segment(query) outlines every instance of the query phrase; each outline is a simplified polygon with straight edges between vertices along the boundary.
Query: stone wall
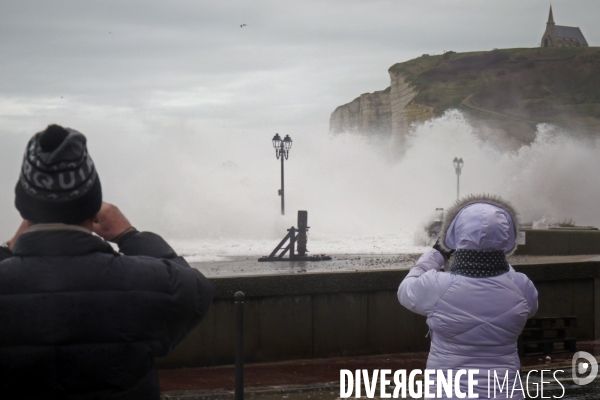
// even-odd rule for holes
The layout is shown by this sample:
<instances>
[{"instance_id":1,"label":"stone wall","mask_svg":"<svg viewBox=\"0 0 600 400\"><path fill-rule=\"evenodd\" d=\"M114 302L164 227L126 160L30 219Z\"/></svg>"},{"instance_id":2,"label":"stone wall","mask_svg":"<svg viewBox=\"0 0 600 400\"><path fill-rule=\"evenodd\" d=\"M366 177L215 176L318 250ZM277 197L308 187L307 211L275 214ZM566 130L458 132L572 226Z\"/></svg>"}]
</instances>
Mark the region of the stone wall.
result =
<instances>
[{"instance_id":1,"label":"stone wall","mask_svg":"<svg viewBox=\"0 0 600 400\"><path fill-rule=\"evenodd\" d=\"M600 254L600 230L572 230L565 228L563 229L553 229L541 230L526 229L522 230L525 234L525 244L519 245L515 253L517 255L556 256L583 255L595 255Z\"/></svg>"},{"instance_id":2,"label":"stone wall","mask_svg":"<svg viewBox=\"0 0 600 400\"><path fill-rule=\"evenodd\" d=\"M215 300L205 320L165 358L156 360L160 368L175 368L234 364L234 293L240 289L246 294L244 330L245 334L245 362L262 362L342 356L428 351L430 339L425 337L428 330L424 317L411 312L400 305L396 297L397 287L407 274L407 270L380 270L374 271L218 278L211 279L215 287ZM539 310L537 316L578 316L578 324L575 334L579 340L600 339L600 262L580 262L514 266L515 269L526 274L533 280L539 293Z\"/></svg>"}]
</instances>

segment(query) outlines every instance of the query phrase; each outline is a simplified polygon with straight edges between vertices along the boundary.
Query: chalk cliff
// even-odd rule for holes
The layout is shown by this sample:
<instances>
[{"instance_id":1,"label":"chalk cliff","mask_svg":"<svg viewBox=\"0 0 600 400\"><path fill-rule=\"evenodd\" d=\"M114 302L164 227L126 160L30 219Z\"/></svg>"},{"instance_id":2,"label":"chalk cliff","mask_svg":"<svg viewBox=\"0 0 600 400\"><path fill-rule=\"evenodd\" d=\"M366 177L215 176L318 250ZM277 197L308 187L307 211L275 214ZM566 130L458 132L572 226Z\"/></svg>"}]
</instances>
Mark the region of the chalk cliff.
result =
<instances>
[{"instance_id":1,"label":"chalk cliff","mask_svg":"<svg viewBox=\"0 0 600 400\"><path fill-rule=\"evenodd\" d=\"M596 47L584 48L554 48L506 49L483 52L461 53L450 52L436 56L424 55L418 58L392 66L388 71L390 76L390 87L382 91L363 94L350 103L338 107L332 114L330 120L330 132L335 134L345 132L385 137L402 146L412 124L440 115L450 108L461 108L475 127L485 129L487 133L506 137L516 146L531 142L535 137L536 124L546 122L567 126L578 132L597 134L600 128L600 50Z\"/></svg>"},{"instance_id":2,"label":"chalk cliff","mask_svg":"<svg viewBox=\"0 0 600 400\"><path fill-rule=\"evenodd\" d=\"M340 133L346 131L357 133L372 135L386 134L390 132L391 124L390 87L384 90L371 93L365 93L349 103L338 107L331 116L330 123L330 131L333 133Z\"/></svg>"},{"instance_id":3,"label":"chalk cliff","mask_svg":"<svg viewBox=\"0 0 600 400\"><path fill-rule=\"evenodd\" d=\"M433 108L425 104L413 101L418 94L418 90L415 86L410 84L407 76L402 72L390 70L391 84L390 102L392 112L391 121L392 119L390 135L392 140L396 145L403 146L405 139L405 134L409 129L412 123L428 119L434 115Z\"/></svg>"}]
</instances>

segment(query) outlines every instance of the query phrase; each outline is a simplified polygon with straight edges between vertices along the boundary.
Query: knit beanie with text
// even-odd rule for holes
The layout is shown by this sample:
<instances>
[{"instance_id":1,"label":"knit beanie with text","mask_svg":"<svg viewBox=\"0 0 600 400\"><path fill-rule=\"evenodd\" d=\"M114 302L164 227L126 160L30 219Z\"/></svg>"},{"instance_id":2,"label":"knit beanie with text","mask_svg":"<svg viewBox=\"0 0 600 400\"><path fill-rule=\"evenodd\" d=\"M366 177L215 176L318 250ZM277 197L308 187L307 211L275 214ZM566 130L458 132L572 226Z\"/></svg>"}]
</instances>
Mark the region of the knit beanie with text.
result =
<instances>
[{"instance_id":1,"label":"knit beanie with text","mask_svg":"<svg viewBox=\"0 0 600 400\"><path fill-rule=\"evenodd\" d=\"M34 135L28 143L23 160L20 177L15 189L15 205L23 218L35 223L55 223L78 224L92 217L100 210L102 203L102 193L100 181L93 162L87 150L85 136L76 130L51 124L47 129Z\"/></svg>"}]
</instances>

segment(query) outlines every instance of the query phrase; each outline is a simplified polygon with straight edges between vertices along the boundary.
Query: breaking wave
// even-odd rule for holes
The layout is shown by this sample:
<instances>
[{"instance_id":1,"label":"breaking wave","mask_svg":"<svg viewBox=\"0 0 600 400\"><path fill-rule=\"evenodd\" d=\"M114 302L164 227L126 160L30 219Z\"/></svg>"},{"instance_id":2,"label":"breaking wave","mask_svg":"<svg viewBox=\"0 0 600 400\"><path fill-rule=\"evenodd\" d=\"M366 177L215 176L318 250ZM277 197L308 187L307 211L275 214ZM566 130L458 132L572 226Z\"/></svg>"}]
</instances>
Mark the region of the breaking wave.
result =
<instances>
[{"instance_id":1,"label":"breaking wave","mask_svg":"<svg viewBox=\"0 0 600 400\"><path fill-rule=\"evenodd\" d=\"M535 141L515 151L502 150L490 137L482 139L459 111L454 110L412 128L403 157L397 158L390 147L362 136L346 134L331 136L323 132L295 135L293 148L286 163L286 217L280 215L279 181L281 168L270 142L273 133L232 138L198 134L192 126L162 134L105 135L101 141L91 136L90 149L102 178L106 199L119 205L139 229L154 230L173 240L177 248L197 260L225 255L250 255L267 253L295 222L296 210L308 210L310 231L309 249L316 253L384 253L419 252L424 248L414 245L414 233L437 207L447 208L456 198L456 178L452 163L453 157L463 157L464 163L461 179L461 194L488 192L501 195L512 201L520 212L523 222L572 220L579 224L600 225L600 214L597 209L600 187L595 178L600 170L600 154L596 139L581 139L550 125L539 124ZM12 176L2 178L2 182L17 181Z\"/></svg>"}]
</instances>

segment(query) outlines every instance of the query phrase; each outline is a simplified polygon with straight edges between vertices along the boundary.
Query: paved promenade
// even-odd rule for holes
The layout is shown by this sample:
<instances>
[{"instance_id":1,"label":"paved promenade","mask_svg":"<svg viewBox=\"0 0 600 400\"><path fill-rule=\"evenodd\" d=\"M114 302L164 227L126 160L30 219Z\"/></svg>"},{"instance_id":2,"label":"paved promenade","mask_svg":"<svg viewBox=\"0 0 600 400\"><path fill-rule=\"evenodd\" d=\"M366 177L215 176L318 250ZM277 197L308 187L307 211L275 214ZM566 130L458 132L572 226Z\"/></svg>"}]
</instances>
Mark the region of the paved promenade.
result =
<instances>
[{"instance_id":1,"label":"paved promenade","mask_svg":"<svg viewBox=\"0 0 600 400\"><path fill-rule=\"evenodd\" d=\"M244 367L246 394L284 393L317 390L335 393L334 400L339 394L339 385L340 369L354 370L359 369L392 369L424 369L428 353L422 352L359 357L333 358L289 361L276 363L250 364ZM231 398L234 390L235 375L234 366L166 370L158 370L162 391L165 398L187 400L213 398ZM522 359L522 370L538 369L557 369L571 367L571 353L558 353L551 356L550 361L541 356L527 356ZM578 350L588 352L600 359L600 340L578 343Z\"/></svg>"}]
</instances>

